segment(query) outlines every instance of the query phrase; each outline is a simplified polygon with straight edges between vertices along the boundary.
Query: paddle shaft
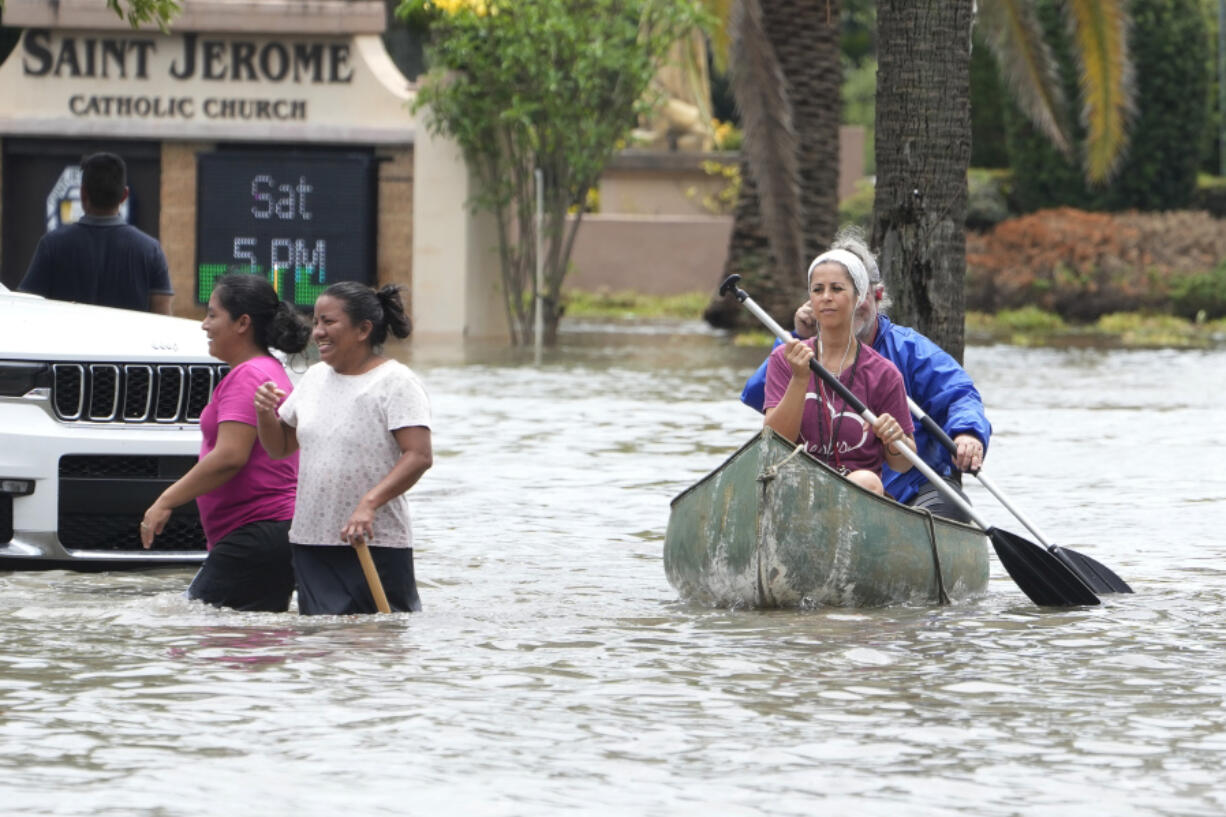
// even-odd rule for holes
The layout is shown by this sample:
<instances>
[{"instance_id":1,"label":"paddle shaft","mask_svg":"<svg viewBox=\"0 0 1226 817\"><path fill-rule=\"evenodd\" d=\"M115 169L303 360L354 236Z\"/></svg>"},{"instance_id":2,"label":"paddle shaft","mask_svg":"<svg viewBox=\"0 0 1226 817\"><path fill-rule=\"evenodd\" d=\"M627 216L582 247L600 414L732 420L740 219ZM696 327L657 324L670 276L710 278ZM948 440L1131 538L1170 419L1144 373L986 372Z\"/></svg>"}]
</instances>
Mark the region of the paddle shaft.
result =
<instances>
[{"instance_id":1,"label":"paddle shaft","mask_svg":"<svg viewBox=\"0 0 1226 817\"><path fill-rule=\"evenodd\" d=\"M982 474L980 470L970 471L988 491L1044 545L1050 548L1051 544L1042 534L1033 522L1010 503L992 481ZM946 433L912 398L908 396L908 402L911 412L924 428L946 448L953 457L957 455L957 445Z\"/></svg>"},{"instance_id":2,"label":"paddle shaft","mask_svg":"<svg viewBox=\"0 0 1226 817\"><path fill-rule=\"evenodd\" d=\"M990 526L976 514L973 508L907 445L900 444L896 447L930 482L982 529L987 530ZM815 359L810 359L809 366L812 371L870 424L875 423L877 416L869 409L836 377L827 370ZM783 342L792 341L792 336L742 290L735 289L736 297L769 329Z\"/></svg>"},{"instance_id":3,"label":"paddle shaft","mask_svg":"<svg viewBox=\"0 0 1226 817\"><path fill-rule=\"evenodd\" d=\"M363 538L355 537L352 544L356 552L377 610L381 613L390 613L391 609L368 547Z\"/></svg>"}]
</instances>

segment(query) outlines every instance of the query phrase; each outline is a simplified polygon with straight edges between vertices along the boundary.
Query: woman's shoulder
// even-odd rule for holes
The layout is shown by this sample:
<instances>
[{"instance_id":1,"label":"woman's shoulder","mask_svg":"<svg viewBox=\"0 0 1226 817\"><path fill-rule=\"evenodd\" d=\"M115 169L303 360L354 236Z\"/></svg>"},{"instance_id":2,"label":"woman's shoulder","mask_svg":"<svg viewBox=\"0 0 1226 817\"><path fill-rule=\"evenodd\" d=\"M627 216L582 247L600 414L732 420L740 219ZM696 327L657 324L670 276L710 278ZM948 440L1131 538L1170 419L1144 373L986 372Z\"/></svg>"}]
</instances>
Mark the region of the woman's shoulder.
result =
<instances>
[{"instance_id":1,"label":"woman's shoulder","mask_svg":"<svg viewBox=\"0 0 1226 817\"><path fill-rule=\"evenodd\" d=\"M273 357L261 355L242 362L230 369L218 385L227 384L233 386L240 384L251 384L255 387L271 379L279 383L283 381L288 382L288 378L280 361Z\"/></svg>"},{"instance_id":2,"label":"woman's shoulder","mask_svg":"<svg viewBox=\"0 0 1226 817\"><path fill-rule=\"evenodd\" d=\"M309 388L313 386L317 386L327 380L333 371L327 363L321 361L308 366L298 379L295 385L295 391L300 391L305 388Z\"/></svg>"},{"instance_id":3,"label":"woman's shoulder","mask_svg":"<svg viewBox=\"0 0 1226 817\"><path fill-rule=\"evenodd\" d=\"M380 378L389 382L421 384L421 379L410 367L399 361L392 359L388 359L374 370Z\"/></svg>"},{"instance_id":4,"label":"woman's shoulder","mask_svg":"<svg viewBox=\"0 0 1226 817\"><path fill-rule=\"evenodd\" d=\"M272 355L260 355L241 364L235 370L245 368L252 372L267 376L288 377L283 362Z\"/></svg>"}]
</instances>

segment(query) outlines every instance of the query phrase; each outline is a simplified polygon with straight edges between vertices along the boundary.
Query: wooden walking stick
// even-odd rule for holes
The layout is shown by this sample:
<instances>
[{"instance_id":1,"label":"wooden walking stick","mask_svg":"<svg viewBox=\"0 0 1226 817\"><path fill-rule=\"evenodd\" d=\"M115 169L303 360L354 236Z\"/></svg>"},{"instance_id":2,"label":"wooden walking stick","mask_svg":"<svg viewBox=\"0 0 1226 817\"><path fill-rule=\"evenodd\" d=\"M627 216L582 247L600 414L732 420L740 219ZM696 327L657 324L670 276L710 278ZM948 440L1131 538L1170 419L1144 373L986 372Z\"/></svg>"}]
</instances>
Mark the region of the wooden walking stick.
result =
<instances>
[{"instance_id":1,"label":"wooden walking stick","mask_svg":"<svg viewBox=\"0 0 1226 817\"><path fill-rule=\"evenodd\" d=\"M353 545L376 607L377 611L381 613L390 613L391 610L378 574L368 547L363 537L357 535L353 540Z\"/></svg>"}]
</instances>

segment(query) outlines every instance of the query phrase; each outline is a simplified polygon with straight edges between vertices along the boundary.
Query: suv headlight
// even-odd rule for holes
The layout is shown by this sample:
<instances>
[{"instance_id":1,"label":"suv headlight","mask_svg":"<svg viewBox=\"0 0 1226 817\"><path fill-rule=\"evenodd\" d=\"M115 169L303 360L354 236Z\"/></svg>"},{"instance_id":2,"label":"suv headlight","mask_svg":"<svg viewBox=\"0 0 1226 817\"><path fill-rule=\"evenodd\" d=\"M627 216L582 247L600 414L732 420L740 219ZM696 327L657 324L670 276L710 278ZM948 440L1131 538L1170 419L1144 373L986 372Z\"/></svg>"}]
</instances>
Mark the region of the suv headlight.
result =
<instances>
[{"instance_id":1,"label":"suv headlight","mask_svg":"<svg viewBox=\"0 0 1226 817\"><path fill-rule=\"evenodd\" d=\"M0 361L0 397L21 397L36 388L52 386L51 370L49 364L38 362L16 361Z\"/></svg>"},{"instance_id":2,"label":"suv headlight","mask_svg":"<svg viewBox=\"0 0 1226 817\"><path fill-rule=\"evenodd\" d=\"M28 479L18 479L0 478L0 495L15 496L27 496L33 493L35 485L34 480Z\"/></svg>"}]
</instances>

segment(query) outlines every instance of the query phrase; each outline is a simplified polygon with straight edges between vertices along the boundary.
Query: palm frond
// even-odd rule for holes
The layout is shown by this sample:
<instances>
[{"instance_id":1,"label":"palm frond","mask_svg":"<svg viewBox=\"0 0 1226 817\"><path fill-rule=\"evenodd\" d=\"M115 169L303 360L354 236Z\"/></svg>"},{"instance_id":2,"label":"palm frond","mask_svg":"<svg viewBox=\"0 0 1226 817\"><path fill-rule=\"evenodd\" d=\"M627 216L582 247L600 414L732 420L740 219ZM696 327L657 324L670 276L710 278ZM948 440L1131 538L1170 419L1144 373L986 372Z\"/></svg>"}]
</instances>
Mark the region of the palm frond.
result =
<instances>
[{"instance_id":1,"label":"palm frond","mask_svg":"<svg viewBox=\"0 0 1226 817\"><path fill-rule=\"evenodd\" d=\"M744 136L742 150L758 189L763 227L776 261L784 271L800 270L802 264L803 224L799 186L798 140L794 128L787 84L773 47L764 28L759 0L735 0L731 18L731 87L740 113Z\"/></svg>"},{"instance_id":2,"label":"palm frond","mask_svg":"<svg viewBox=\"0 0 1226 817\"><path fill-rule=\"evenodd\" d=\"M1065 6L1081 70L1082 120L1086 130L1085 160L1087 176L1094 184L1108 181L1123 157L1127 143L1127 128L1135 107L1134 69L1128 50L1129 17L1125 0L1068 0Z\"/></svg>"},{"instance_id":3,"label":"palm frond","mask_svg":"<svg viewBox=\"0 0 1226 817\"><path fill-rule=\"evenodd\" d=\"M721 73L728 71L730 48L730 31L732 11L734 0L700 0L700 4L713 21L712 27L707 33L710 39L711 49L715 69Z\"/></svg>"},{"instance_id":4,"label":"palm frond","mask_svg":"<svg viewBox=\"0 0 1226 817\"><path fill-rule=\"evenodd\" d=\"M995 56L1001 73L1022 111L1033 123L1062 153L1071 158L1072 153L1066 120L1067 103L1059 81L1057 63L1047 43L1032 0L979 0L977 21L981 35Z\"/></svg>"}]
</instances>

